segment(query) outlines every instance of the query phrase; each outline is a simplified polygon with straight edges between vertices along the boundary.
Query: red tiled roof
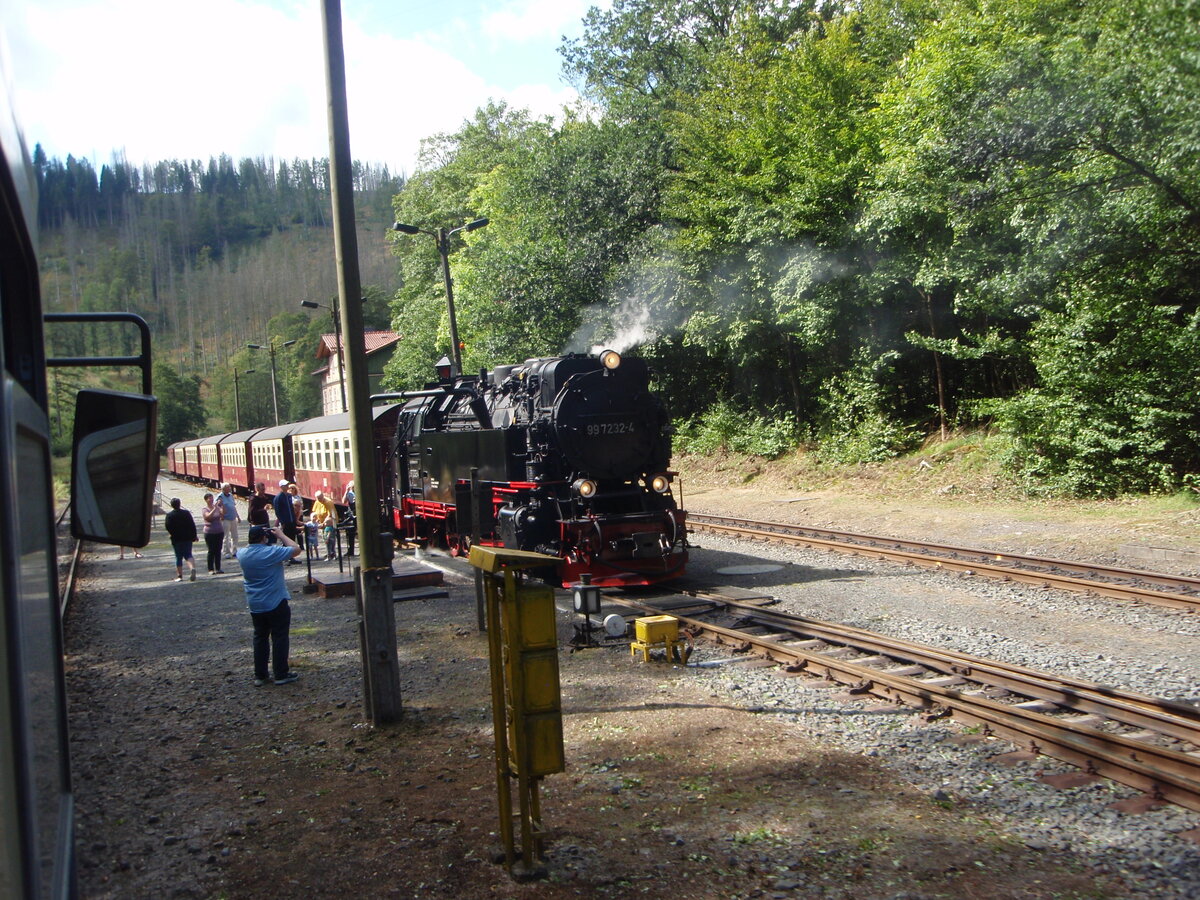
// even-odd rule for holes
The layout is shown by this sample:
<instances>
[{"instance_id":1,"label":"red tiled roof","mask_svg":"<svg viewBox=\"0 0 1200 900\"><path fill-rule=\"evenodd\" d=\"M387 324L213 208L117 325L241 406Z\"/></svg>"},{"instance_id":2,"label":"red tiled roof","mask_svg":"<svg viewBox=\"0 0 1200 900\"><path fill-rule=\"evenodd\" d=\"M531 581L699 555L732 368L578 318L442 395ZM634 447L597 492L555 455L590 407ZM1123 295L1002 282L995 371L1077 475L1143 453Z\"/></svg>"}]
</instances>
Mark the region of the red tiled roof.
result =
<instances>
[{"instance_id":1,"label":"red tiled roof","mask_svg":"<svg viewBox=\"0 0 1200 900\"><path fill-rule=\"evenodd\" d=\"M393 331L381 330L379 331L368 331L364 333L365 352L368 355L390 346L399 341L399 335ZM328 357L336 351L337 343L336 334L323 334L316 355L319 359Z\"/></svg>"}]
</instances>

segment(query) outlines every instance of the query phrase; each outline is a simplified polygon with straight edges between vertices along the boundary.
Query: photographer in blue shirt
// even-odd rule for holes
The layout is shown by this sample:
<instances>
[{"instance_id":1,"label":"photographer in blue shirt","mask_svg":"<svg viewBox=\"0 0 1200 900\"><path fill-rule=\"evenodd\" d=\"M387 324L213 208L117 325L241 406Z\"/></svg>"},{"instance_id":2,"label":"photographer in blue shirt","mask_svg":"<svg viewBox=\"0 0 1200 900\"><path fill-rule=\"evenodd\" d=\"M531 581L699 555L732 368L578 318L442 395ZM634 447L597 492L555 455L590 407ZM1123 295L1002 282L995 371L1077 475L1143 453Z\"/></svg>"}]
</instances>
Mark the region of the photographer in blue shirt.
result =
<instances>
[{"instance_id":1,"label":"photographer in blue shirt","mask_svg":"<svg viewBox=\"0 0 1200 900\"><path fill-rule=\"evenodd\" d=\"M300 555L301 547L278 526L271 528L255 524L248 531L248 545L239 554L247 602L253 623L254 684L260 687L268 682L268 660L273 663L274 684L279 685L296 681L300 675L290 671L288 659L291 612L288 600L289 593L285 581L284 564Z\"/></svg>"}]
</instances>

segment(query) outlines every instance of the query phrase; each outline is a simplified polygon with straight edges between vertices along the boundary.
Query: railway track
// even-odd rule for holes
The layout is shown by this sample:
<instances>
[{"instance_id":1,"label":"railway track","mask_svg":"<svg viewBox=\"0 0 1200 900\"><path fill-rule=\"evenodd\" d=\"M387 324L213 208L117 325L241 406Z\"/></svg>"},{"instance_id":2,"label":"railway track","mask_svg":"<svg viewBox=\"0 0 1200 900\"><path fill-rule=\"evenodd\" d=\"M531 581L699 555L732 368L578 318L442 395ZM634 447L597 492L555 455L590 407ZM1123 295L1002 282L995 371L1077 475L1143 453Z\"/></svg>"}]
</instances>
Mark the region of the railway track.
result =
<instances>
[{"instance_id":1,"label":"railway track","mask_svg":"<svg viewBox=\"0 0 1200 900\"><path fill-rule=\"evenodd\" d=\"M925 710L928 718L950 717L980 728L984 735L1003 738L1029 754L1050 756L1081 768L1080 778L1105 777L1143 792L1142 804L1168 802L1200 811L1200 708L891 638L849 626L832 624L765 608L771 600L761 595L724 596L698 591L637 600L618 594L605 596L611 604L628 607L633 615L671 614L693 633L779 662L790 672L804 672L846 685L852 691Z\"/></svg>"},{"instance_id":2,"label":"railway track","mask_svg":"<svg viewBox=\"0 0 1200 900\"><path fill-rule=\"evenodd\" d=\"M688 524L695 530L853 554L867 557L1061 589L1200 612L1200 578L1153 573L1137 570L1043 558L807 527L689 513Z\"/></svg>"}]
</instances>

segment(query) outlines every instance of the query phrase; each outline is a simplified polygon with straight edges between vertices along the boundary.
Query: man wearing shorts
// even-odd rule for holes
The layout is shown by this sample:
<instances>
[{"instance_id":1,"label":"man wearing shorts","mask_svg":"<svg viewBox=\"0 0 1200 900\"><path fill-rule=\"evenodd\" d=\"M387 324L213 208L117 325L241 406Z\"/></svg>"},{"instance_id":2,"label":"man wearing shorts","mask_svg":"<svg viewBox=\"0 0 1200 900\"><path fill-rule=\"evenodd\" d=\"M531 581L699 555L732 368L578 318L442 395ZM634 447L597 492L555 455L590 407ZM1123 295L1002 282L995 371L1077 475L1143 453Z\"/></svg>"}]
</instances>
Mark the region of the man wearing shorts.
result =
<instances>
[{"instance_id":1,"label":"man wearing shorts","mask_svg":"<svg viewBox=\"0 0 1200 900\"><path fill-rule=\"evenodd\" d=\"M172 498L170 502L172 509L164 518L164 525L170 536L175 556L176 576L174 580L178 582L182 581L184 560L190 571L190 580L194 582L196 578L192 547L198 536L194 519L190 511L181 508L180 498Z\"/></svg>"}]
</instances>

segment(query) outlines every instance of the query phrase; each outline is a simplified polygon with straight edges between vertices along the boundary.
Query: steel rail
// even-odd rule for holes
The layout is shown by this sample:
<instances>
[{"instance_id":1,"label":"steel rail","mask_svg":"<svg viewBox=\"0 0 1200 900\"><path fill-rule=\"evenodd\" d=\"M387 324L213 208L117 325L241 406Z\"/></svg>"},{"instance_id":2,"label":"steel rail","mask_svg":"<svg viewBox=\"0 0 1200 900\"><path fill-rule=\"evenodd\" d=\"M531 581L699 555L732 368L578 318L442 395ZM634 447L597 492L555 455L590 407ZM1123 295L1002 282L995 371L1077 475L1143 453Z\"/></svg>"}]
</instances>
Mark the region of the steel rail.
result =
<instances>
[{"instance_id":1,"label":"steel rail","mask_svg":"<svg viewBox=\"0 0 1200 900\"><path fill-rule=\"evenodd\" d=\"M934 648L844 625L837 625L728 600L719 600L720 607L742 611L750 622L801 632L806 636L853 648L868 654L876 654L924 666L932 670L1002 688L1016 694L1052 703L1066 710L1102 715L1128 725L1139 727L1200 746L1200 709L1188 704L1134 693L1088 681L1050 674L1002 662L985 659L942 648Z\"/></svg>"},{"instance_id":2,"label":"steel rail","mask_svg":"<svg viewBox=\"0 0 1200 900\"><path fill-rule=\"evenodd\" d=\"M1074 764L1090 774L1100 775L1192 810L1200 811L1200 758L1117 734L1111 734L1016 706L1010 706L952 688L888 672L850 660L839 659L805 648L781 644L777 637L757 636L672 611L668 614L723 643L751 647L774 661L794 664L830 679L901 704L948 713L968 724L980 725L988 734L1004 738L1020 747ZM630 608L652 614L663 614L664 608L623 598L609 598ZM898 647L892 651L898 656L903 653Z\"/></svg>"},{"instance_id":3,"label":"steel rail","mask_svg":"<svg viewBox=\"0 0 1200 900\"><path fill-rule=\"evenodd\" d=\"M1130 599L1173 608L1200 612L1200 579L1080 563L865 535L691 513L688 522L694 528L743 537L761 539L964 573L1100 595L1116 599ZM1174 591L1096 580L1089 574L1158 584ZM1194 595L1172 592L1182 590L1198 592ZM1053 569L1070 570L1071 574ZM1038 566L1023 569L1017 566Z\"/></svg>"}]
</instances>

